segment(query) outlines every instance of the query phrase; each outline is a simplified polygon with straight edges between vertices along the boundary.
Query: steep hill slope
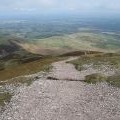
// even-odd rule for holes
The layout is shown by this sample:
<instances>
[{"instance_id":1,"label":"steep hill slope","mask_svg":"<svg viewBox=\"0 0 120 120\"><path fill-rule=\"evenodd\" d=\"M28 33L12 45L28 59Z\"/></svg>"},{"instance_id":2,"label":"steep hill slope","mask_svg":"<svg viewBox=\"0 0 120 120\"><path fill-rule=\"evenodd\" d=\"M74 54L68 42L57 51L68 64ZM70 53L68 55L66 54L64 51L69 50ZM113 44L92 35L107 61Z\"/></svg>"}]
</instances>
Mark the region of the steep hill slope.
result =
<instances>
[{"instance_id":1,"label":"steep hill slope","mask_svg":"<svg viewBox=\"0 0 120 120\"><path fill-rule=\"evenodd\" d=\"M4 37L0 39L0 71L4 70L10 67L14 67L22 64L31 62L42 58L42 56L40 55L35 54L31 53L28 51L27 51L17 44L18 43L23 42L24 44L23 39L12 37L8 36L10 37Z\"/></svg>"}]
</instances>

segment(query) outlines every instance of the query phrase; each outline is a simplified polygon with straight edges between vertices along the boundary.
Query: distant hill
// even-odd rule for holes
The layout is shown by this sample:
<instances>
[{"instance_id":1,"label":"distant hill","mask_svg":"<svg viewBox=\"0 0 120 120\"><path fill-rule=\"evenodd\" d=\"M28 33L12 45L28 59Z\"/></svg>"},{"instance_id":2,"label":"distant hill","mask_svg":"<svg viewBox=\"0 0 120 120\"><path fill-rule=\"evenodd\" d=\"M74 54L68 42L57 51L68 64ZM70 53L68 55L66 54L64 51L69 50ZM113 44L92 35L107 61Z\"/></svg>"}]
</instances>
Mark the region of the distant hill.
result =
<instances>
[{"instance_id":1,"label":"distant hill","mask_svg":"<svg viewBox=\"0 0 120 120\"><path fill-rule=\"evenodd\" d=\"M28 51L27 51L17 44L18 43L22 42L23 43L24 43L22 39L13 37L5 37L3 41L3 39L0 39L0 71L6 69L6 68L16 66L22 64L31 62L37 60L41 59L43 56L39 54L38 56L38 54L34 54Z\"/></svg>"},{"instance_id":2,"label":"distant hill","mask_svg":"<svg viewBox=\"0 0 120 120\"><path fill-rule=\"evenodd\" d=\"M84 54L84 51L88 51L108 52L119 52L120 50L120 35L118 34L112 33L114 34L105 33L83 32L78 32L80 33L68 34L61 36L55 36L47 38L41 39L27 39L18 37L8 36L0 36L0 70L3 70L9 67L16 66L26 63L32 62L43 58L47 56L74 56Z\"/></svg>"},{"instance_id":3,"label":"distant hill","mask_svg":"<svg viewBox=\"0 0 120 120\"><path fill-rule=\"evenodd\" d=\"M0 39L0 56L5 56L11 54L19 54L23 55L25 53L30 53L42 55L61 55L70 52L85 50L90 51L110 52L116 52L120 51L120 35L113 33L112 34L99 32L98 33L92 32L78 32L80 33L68 34L61 36L55 36L47 38L41 39L26 39L18 37L7 37Z\"/></svg>"},{"instance_id":4,"label":"distant hill","mask_svg":"<svg viewBox=\"0 0 120 120\"><path fill-rule=\"evenodd\" d=\"M80 33L69 34L71 35L55 36L51 37L42 39L34 39L29 42L20 43L18 42L16 43L24 49L30 52L45 55L58 55L63 54L67 52L83 50L93 51L110 52L116 52L120 51L120 35L112 34L101 33L87 32L78 32Z\"/></svg>"}]
</instances>

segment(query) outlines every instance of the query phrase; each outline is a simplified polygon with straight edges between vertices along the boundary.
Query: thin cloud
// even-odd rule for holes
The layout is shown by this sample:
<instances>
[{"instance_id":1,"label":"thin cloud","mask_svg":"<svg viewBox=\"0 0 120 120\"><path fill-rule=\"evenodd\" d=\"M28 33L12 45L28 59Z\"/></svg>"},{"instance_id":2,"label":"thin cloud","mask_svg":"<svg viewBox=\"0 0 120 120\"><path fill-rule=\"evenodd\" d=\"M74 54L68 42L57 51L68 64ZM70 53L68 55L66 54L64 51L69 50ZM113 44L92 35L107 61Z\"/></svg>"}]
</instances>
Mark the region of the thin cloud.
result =
<instances>
[{"instance_id":1,"label":"thin cloud","mask_svg":"<svg viewBox=\"0 0 120 120\"><path fill-rule=\"evenodd\" d=\"M55 12L59 11L57 12L63 11L67 12L71 11L78 12L88 12L92 11L107 12L112 12L110 11L118 12L120 9L120 0L3 0L5 1L1 0L0 1L0 11L27 11L25 12L35 11L39 12L40 10L45 12L52 11L50 12L57 11Z\"/></svg>"}]
</instances>

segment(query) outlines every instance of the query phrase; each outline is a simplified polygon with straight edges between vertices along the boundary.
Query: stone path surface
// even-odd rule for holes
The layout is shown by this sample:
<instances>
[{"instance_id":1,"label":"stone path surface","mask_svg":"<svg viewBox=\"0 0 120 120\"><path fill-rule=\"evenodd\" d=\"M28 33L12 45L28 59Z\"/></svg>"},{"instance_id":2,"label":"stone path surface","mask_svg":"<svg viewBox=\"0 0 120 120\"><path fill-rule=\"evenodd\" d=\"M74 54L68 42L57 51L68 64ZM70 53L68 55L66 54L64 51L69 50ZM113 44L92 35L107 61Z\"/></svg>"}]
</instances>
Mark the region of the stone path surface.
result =
<instances>
[{"instance_id":1,"label":"stone path surface","mask_svg":"<svg viewBox=\"0 0 120 120\"><path fill-rule=\"evenodd\" d=\"M69 63L66 64L66 62L68 62L78 58L79 57L73 57L75 58L72 57L68 59L63 61L57 62L56 62L52 64L53 68L51 72L48 76L48 78L51 77L51 78L55 78L61 80L82 80L81 77L81 76L80 72L75 69L74 65L73 65Z\"/></svg>"},{"instance_id":2,"label":"stone path surface","mask_svg":"<svg viewBox=\"0 0 120 120\"><path fill-rule=\"evenodd\" d=\"M6 109L0 117L0 120L120 120L120 89L112 87L107 85L107 83L100 83L96 85L88 84L87 84L83 82L78 79L80 77L78 73L72 65L65 63L66 61L59 61L61 62L58 62L53 64L53 68L51 72L47 77L41 78L34 82L29 86L22 86L18 88L10 103L6 107ZM55 77L59 77L59 80L50 80L46 78L51 75L55 75ZM69 79L75 79L80 81L69 81ZM75 59L76 58L71 58L67 61L71 60ZM72 68L73 72L71 70Z\"/></svg>"},{"instance_id":3,"label":"stone path surface","mask_svg":"<svg viewBox=\"0 0 120 120\"><path fill-rule=\"evenodd\" d=\"M79 57L72 57L68 59L63 61L56 62L52 64L53 68L49 75L48 74L48 78L59 80L63 80L74 81L83 81L85 80L85 76L96 73L100 73L106 75L104 76L109 76L115 74L115 70L109 68L109 66L105 66L101 65L102 66L101 68L103 69L99 70L94 68L93 65L82 65L87 67L85 68L87 69L84 69L80 71L76 70L75 66L67 62L74 60L78 58Z\"/></svg>"}]
</instances>

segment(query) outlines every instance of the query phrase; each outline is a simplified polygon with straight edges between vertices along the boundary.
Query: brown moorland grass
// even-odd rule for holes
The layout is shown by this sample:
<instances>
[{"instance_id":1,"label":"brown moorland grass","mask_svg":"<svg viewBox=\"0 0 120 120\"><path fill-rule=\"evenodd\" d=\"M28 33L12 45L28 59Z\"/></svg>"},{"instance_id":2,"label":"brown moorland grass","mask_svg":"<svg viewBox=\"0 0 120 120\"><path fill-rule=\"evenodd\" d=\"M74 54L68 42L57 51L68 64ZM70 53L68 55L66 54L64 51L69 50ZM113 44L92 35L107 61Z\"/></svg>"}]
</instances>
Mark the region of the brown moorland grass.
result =
<instances>
[{"instance_id":1,"label":"brown moorland grass","mask_svg":"<svg viewBox=\"0 0 120 120\"><path fill-rule=\"evenodd\" d=\"M40 71L48 70L49 69L49 65L53 62L57 61L61 59L65 59L62 57L45 57L47 58L42 58L42 59L27 63L22 64L14 67L8 68L7 68L4 70L0 71L0 81L2 81L16 77L24 75L27 75L36 73Z\"/></svg>"}]
</instances>

